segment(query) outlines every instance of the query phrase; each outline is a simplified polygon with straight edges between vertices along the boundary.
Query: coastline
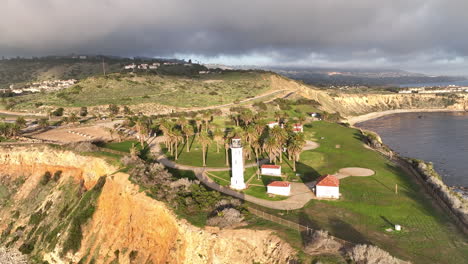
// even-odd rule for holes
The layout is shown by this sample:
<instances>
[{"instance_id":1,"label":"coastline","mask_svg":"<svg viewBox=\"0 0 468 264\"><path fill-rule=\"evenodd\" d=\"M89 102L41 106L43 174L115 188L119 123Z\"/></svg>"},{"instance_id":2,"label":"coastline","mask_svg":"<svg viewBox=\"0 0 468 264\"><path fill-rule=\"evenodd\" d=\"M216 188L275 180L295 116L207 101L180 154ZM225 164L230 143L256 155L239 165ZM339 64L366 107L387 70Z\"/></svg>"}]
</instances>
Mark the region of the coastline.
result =
<instances>
[{"instance_id":1,"label":"coastline","mask_svg":"<svg viewBox=\"0 0 468 264\"><path fill-rule=\"evenodd\" d=\"M465 110L452 109L442 108L423 108L419 109L401 109L389 110L377 112L372 112L367 114L356 116L352 116L347 118L348 123L352 126L356 125L355 124L367 121L388 115L402 113L415 113L422 112L420 113L431 112L465 112Z\"/></svg>"}]
</instances>

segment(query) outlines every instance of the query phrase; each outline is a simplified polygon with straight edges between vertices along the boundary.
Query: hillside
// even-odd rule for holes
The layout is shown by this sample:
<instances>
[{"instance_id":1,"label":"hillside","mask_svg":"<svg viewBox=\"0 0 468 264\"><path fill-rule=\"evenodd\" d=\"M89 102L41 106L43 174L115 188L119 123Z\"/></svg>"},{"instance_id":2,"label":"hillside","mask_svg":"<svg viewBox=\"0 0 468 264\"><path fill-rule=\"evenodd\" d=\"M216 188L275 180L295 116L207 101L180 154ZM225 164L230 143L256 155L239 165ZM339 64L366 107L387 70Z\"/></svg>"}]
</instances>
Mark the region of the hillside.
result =
<instances>
[{"instance_id":1,"label":"hillside","mask_svg":"<svg viewBox=\"0 0 468 264\"><path fill-rule=\"evenodd\" d=\"M18 96L13 98L13 109L36 109L38 104L46 106L65 107L95 106L112 104L123 105L133 105L154 103L174 107L197 107L210 106L231 103L235 101L250 98L268 91L271 87L268 75L258 72L224 72L209 74L193 78L140 73L136 74L124 73L118 73L102 76L90 77L65 90L49 93Z\"/></svg>"},{"instance_id":2,"label":"hillside","mask_svg":"<svg viewBox=\"0 0 468 264\"><path fill-rule=\"evenodd\" d=\"M0 222L0 244L19 249L22 253L27 254L39 263L46 259L50 263L244 263L286 263L295 252L289 245L267 230L255 231L242 229L211 232L205 229L201 229L178 219L166 205L147 196L128 180L128 174L116 173L116 168L99 158L77 155L71 152L48 147L13 148L0 148L0 219L7 219ZM46 182L43 177L48 171L52 177Z\"/></svg>"},{"instance_id":3,"label":"hillside","mask_svg":"<svg viewBox=\"0 0 468 264\"><path fill-rule=\"evenodd\" d=\"M52 59L42 58L40 59L20 59L0 60L0 89L6 89L12 84L20 84L28 82L49 80L62 79L81 79L103 73L102 64L102 60L59 59ZM119 72L121 69L121 61L117 60L106 59L105 63L107 72Z\"/></svg>"}]
</instances>

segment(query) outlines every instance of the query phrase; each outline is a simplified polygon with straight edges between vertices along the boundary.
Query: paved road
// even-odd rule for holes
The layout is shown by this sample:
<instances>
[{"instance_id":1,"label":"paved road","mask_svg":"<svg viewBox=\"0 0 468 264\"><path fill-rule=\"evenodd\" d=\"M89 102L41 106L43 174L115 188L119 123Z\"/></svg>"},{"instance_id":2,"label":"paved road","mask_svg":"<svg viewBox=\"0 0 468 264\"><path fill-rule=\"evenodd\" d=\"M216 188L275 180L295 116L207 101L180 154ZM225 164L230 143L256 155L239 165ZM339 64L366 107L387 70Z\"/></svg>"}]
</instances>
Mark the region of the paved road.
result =
<instances>
[{"instance_id":1,"label":"paved road","mask_svg":"<svg viewBox=\"0 0 468 264\"><path fill-rule=\"evenodd\" d=\"M311 187L301 183L292 183L291 189L292 193L290 197L285 200L279 201L273 201L262 199L242 193L220 185L215 182L208 177L207 177L205 172L216 170L230 170L230 168L207 168L190 166L178 164L168 159L162 152L159 144L162 143L162 137L153 137L148 140L151 150L157 161L166 166L167 167L184 170L193 170L199 181L212 189L234 197L260 205L266 207L279 210L289 210L300 209L308 202L315 197L311 190ZM255 166L255 164L250 164L250 166Z\"/></svg>"}]
</instances>

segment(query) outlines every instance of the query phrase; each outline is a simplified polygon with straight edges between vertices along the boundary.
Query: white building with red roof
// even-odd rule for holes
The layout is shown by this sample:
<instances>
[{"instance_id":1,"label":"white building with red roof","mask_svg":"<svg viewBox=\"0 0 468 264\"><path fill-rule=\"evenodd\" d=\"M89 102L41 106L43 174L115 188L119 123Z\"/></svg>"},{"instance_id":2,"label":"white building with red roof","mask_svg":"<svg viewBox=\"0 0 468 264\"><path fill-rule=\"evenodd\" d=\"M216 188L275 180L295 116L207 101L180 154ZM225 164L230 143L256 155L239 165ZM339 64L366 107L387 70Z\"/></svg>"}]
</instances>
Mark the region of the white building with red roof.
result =
<instances>
[{"instance_id":1,"label":"white building with red roof","mask_svg":"<svg viewBox=\"0 0 468 264\"><path fill-rule=\"evenodd\" d=\"M292 127L293 132L297 133L299 132L303 132L303 125L298 123L296 123L293 125L293 129Z\"/></svg>"},{"instance_id":2,"label":"white building with red roof","mask_svg":"<svg viewBox=\"0 0 468 264\"><path fill-rule=\"evenodd\" d=\"M319 198L333 198L338 199L340 195L339 190L339 179L336 177L332 175L324 175L318 179L315 188L316 196Z\"/></svg>"},{"instance_id":3,"label":"white building with red roof","mask_svg":"<svg viewBox=\"0 0 468 264\"><path fill-rule=\"evenodd\" d=\"M274 127L279 125L279 123L275 121L271 121L273 122L269 122L267 126L271 129L271 128L275 128Z\"/></svg>"},{"instance_id":4,"label":"white building with red roof","mask_svg":"<svg viewBox=\"0 0 468 264\"><path fill-rule=\"evenodd\" d=\"M261 166L261 173L262 175L277 176L281 176L281 166L279 165L273 165L265 164Z\"/></svg>"},{"instance_id":5,"label":"white building with red roof","mask_svg":"<svg viewBox=\"0 0 468 264\"><path fill-rule=\"evenodd\" d=\"M272 194L285 196L289 196L291 192L291 183L286 181L274 181L267 185L267 193Z\"/></svg>"}]
</instances>

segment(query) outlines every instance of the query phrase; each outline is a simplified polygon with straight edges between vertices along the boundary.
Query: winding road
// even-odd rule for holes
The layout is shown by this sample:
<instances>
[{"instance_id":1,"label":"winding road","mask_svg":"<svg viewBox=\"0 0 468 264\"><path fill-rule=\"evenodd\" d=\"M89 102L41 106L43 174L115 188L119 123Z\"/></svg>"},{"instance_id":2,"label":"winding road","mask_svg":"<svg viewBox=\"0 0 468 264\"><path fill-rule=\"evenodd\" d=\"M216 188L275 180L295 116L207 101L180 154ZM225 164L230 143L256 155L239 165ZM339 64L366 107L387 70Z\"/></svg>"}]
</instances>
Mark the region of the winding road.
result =
<instances>
[{"instance_id":1,"label":"winding road","mask_svg":"<svg viewBox=\"0 0 468 264\"><path fill-rule=\"evenodd\" d=\"M212 189L237 198L273 209L282 210L292 210L299 209L305 206L305 204L316 197L311 191L312 183L305 184L303 183L292 183L291 190L292 193L290 197L284 200L278 201L272 201L259 198L236 191L218 184L205 175L207 171L226 171L231 169L229 168L215 168L197 167L179 164L176 163L168 159L162 152L160 145L162 142L162 137L153 137L148 140L150 149L157 161L167 167L183 170L192 170L200 182ZM256 163L245 166L250 167L256 166Z\"/></svg>"}]
</instances>

